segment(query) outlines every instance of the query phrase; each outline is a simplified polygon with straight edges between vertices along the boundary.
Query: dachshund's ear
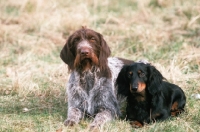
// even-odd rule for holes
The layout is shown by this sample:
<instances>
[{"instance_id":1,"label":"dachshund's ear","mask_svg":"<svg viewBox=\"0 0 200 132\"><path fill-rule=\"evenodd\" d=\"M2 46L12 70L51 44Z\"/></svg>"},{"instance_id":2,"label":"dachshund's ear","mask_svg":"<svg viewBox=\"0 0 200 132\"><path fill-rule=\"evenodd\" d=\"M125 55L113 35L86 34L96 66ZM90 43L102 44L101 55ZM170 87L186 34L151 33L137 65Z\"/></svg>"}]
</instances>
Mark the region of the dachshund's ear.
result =
<instances>
[{"instance_id":1,"label":"dachshund's ear","mask_svg":"<svg viewBox=\"0 0 200 132\"><path fill-rule=\"evenodd\" d=\"M161 88L161 84L163 80L164 79L165 79L159 71L153 66L149 64L148 65L147 70L148 68L148 87L149 93L153 95L160 91L162 87Z\"/></svg>"},{"instance_id":2,"label":"dachshund's ear","mask_svg":"<svg viewBox=\"0 0 200 132\"><path fill-rule=\"evenodd\" d=\"M124 65L120 72L119 72L118 76L116 80L117 91L118 95L121 95L128 96L128 94L130 91L129 90L129 86L130 88L128 78L126 72L127 74L127 71L128 65Z\"/></svg>"},{"instance_id":3,"label":"dachshund's ear","mask_svg":"<svg viewBox=\"0 0 200 132\"><path fill-rule=\"evenodd\" d=\"M74 63L75 57L72 53L72 52L69 47L70 44L71 46L71 36L70 36L67 41L60 53L60 56L63 61L68 65L69 70L73 70L74 68Z\"/></svg>"}]
</instances>

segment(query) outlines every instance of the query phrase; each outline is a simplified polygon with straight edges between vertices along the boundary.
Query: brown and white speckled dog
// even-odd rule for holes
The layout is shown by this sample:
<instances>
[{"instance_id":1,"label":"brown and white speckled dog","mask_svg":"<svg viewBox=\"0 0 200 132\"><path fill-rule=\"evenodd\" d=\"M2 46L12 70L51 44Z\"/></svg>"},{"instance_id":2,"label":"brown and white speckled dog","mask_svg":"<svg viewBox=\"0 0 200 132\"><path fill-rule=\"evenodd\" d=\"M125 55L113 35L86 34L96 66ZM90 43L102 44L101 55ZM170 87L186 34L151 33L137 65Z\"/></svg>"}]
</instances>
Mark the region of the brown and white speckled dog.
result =
<instances>
[{"instance_id":1,"label":"brown and white speckled dog","mask_svg":"<svg viewBox=\"0 0 200 132\"><path fill-rule=\"evenodd\" d=\"M68 39L60 54L61 59L67 64L70 71L71 71L71 75L69 79L67 87L68 103L68 116L64 123L67 126L72 126L75 124L79 123L80 119L86 114L94 117L94 121L90 124L90 128L97 127L103 124L108 121L113 119L118 116L120 112L116 95L116 89L114 86L114 84L119 72L124 64L129 64L134 62L132 61L118 58L110 57L110 49L107 44L102 35L90 29L83 27L83 28L74 32Z\"/></svg>"}]
</instances>

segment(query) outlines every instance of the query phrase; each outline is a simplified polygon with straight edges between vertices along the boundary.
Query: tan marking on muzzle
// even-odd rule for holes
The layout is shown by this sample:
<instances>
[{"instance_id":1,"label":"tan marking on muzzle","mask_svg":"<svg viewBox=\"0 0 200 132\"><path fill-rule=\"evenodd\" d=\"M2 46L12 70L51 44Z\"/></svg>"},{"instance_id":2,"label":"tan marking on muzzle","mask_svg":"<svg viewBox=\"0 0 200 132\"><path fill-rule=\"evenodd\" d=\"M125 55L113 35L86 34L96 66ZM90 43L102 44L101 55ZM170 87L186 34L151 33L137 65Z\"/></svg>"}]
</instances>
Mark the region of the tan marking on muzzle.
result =
<instances>
[{"instance_id":1,"label":"tan marking on muzzle","mask_svg":"<svg viewBox=\"0 0 200 132\"><path fill-rule=\"evenodd\" d=\"M146 89L146 84L141 82L140 82L139 81L137 91L135 92L141 92ZM130 83L130 91L133 92L131 85Z\"/></svg>"},{"instance_id":2,"label":"tan marking on muzzle","mask_svg":"<svg viewBox=\"0 0 200 132\"><path fill-rule=\"evenodd\" d=\"M146 84L142 82L140 82L139 81L138 86L137 92L141 92L146 89Z\"/></svg>"}]
</instances>

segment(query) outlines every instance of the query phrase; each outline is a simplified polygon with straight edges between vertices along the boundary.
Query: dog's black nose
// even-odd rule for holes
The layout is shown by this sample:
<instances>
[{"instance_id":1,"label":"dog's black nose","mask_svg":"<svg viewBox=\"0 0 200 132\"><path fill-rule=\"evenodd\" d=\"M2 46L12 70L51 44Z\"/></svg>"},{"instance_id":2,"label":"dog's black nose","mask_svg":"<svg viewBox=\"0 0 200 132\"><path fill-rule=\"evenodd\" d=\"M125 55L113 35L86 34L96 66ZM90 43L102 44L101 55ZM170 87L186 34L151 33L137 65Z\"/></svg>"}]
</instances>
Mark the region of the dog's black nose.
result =
<instances>
[{"instance_id":1,"label":"dog's black nose","mask_svg":"<svg viewBox=\"0 0 200 132\"><path fill-rule=\"evenodd\" d=\"M132 90L133 91L137 91L137 88L139 87L132 87L131 91Z\"/></svg>"}]
</instances>

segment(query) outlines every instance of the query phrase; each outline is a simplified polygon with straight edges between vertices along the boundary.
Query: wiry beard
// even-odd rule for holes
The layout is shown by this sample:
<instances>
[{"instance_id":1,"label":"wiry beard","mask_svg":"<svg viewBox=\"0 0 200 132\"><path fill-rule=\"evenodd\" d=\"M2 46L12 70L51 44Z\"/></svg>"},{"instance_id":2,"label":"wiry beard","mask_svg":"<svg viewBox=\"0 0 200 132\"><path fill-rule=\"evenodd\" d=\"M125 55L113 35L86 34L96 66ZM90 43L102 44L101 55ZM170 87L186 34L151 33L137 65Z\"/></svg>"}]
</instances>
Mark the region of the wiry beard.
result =
<instances>
[{"instance_id":1,"label":"wiry beard","mask_svg":"<svg viewBox=\"0 0 200 132\"><path fill-rule=\"evenodd\" d=\"M82 56L79 54L77 54L74 64L74 65L76 68L77 69L81 71L84 71L89 69L93 66L98 66L99 65L99 61L96 55L95 54L91 54L91 56Z\"/></svg>"}]
</instances>

